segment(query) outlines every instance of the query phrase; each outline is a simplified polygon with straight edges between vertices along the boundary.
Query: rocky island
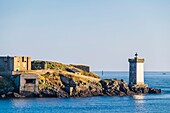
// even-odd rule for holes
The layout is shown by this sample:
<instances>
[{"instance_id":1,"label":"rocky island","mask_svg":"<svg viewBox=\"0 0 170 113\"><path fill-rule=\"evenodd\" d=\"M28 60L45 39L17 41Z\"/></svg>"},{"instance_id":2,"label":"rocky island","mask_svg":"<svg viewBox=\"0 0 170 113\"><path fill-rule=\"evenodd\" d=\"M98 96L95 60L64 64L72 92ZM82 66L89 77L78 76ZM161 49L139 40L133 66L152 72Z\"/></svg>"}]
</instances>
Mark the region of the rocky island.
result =
<instances>
[{"instance_id":1,"label":"rocky island","mask_svg":"<svg viewBox=\"0 0 170 113\"><path fill-rule=\"evenodd\" d=\"M111 79L105 79L101 80L99 76L94 73L90 72L90 68L89 66L81 65L67 65L60 63L56 62L42 61L38 60L36 61L32 61L31 64L31 70L22 70L18 67L16 68L21 70L19 70L15 71L15 74L10 76L6 74L6 76L4 76L4 72L0 74L3 76L0 76L0 98L14 98L35 97L56 97L60 98L69 97L77 97L98 96L118 96L133 95L144 94L157 93L161 93L161 90L159 89L154 88L150 88L146 85L133 85L133 86L128 84L123 80L119 80L115 78ZM22 76L27 77L23 82L20 78L19 86L17 86L18 82L16 82L18 76L21 78L24 77ZM36 79L30 78L31 75L35 75L36 74L38 78ZM36 84L36 80L38 80L37 82ZM1 65L0 68L2 67ZM24 84L23 86L21 85Z\"/></svg>"}]
</instances>

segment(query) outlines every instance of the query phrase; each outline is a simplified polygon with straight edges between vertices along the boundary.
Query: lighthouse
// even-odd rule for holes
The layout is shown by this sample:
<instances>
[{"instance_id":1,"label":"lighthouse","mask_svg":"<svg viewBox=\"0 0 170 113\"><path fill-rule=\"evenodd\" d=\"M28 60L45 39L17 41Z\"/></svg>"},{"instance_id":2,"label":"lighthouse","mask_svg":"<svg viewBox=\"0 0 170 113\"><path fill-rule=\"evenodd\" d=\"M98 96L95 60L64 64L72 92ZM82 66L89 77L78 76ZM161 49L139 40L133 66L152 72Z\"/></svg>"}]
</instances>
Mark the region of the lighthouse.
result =
<instances>
[{"instance_id":1,"label":"lighthouse","mask_svg":"<svg viewBox=\"0 0 170 113\"><path fill-rule=\"evenodd\" d=\"M133 86L134 85L144 85L144 58L138 58L138 54L136 53L134 58L132 58L128 59L129 63L129 85Z\"/></svg>"}]
</instances>

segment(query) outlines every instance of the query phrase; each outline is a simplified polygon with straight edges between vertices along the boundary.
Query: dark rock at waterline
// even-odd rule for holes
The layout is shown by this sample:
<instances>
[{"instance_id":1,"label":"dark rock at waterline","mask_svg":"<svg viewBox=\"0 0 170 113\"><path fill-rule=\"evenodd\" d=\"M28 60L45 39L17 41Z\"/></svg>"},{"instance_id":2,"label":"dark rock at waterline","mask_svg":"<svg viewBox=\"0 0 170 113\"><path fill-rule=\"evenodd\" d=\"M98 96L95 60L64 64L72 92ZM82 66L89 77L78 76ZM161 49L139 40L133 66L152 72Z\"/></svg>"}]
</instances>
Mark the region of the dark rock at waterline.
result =
<instances>
[{"instance_id":1,"label":"dark rock at waterline","mask_svg":"<svg viewBox=\"0 0 170 113\"><path fill-rule=\"evenodd\" d=\"M152 94L156 94L161 93L161 89L151 88L150 87L148 93Z\"/></svg>"},{"instance_id":2,"label":"dark rock at waterline","mask_svg":"<svg viewBox=\"0 0 170 113\"><path fill-rule=\"evenodd\" d=\"M0 97L3 98L5 98L7 96L4 94L3 93Z\"/></svg>"},{"instance_id":3,"label":"dark rock at waterline","mask_svg":"<svg viewBox=\"0 0 170 113\"><path fill-rule=\"evenodd\" d=\"M149 88L148 85L142 84L140 85L128 86L126 82L122 80L112 79L103 79L105 80L101 80L100 82L102 85L103 89L103 93L104 95L113 96L121 96L128 95L143 94L150 94L150 93L154 94L161 93L161 90L159 89L153 88Z\"/></svg>"},{"instance_id":4,"label":"dark rock at waterline","mask_svg":"<svg viewBox=\"0 0 170 113\"><path fill-rule=\"evenodd\" d=\"M13 97L18 98L24 98L26 96L23 96L15 92L13 93Z\"/></svg>"},{"instance_id":5,"label":"dark rock at waterline","mask_svg":"<svg viewBox=\"0 0 170 113\"><path fill-rule=\"evenodd\" d=\"M56 97L60 98L69 97L68 93L61 89L58 90L54 89L43 89L45 90L41 90L39 93L39 97Z\"/></svg>"},{"instance_id":6,"label":"dark rock at waterline","mask_svg":"<svg viewBox=\"0 0 170 113\"><path fill-rule=\"evenodd\" d=\"M15 92L8 92L8 93L0 95L0 98L24 98L26 96L23 96Z\"/></svg>"}]
</instances>

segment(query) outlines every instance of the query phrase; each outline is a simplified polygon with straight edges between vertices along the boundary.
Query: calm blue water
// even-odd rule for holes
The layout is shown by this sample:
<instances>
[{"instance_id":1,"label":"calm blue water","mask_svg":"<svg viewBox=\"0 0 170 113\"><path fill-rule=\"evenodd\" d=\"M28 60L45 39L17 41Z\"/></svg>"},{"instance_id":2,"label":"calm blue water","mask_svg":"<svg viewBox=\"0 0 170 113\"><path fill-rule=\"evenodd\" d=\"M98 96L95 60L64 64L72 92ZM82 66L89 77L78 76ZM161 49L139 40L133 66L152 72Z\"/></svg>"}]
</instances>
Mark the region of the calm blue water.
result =
<instances>
[{"instance_id":1,"label":"calm blue water","mask_svg":"<svg viewBox=\"0 0 170 113\"><path fill-rule=\"evenodd\" d=\"M97 97L75 98L40 98L20 99L0 99L0 113L102 113L106 112L111 113L109 112L132 113L153 113L157 112L161 113L166 113L170 112L170 72L166 72L166 74L163 74L163 72L146 72L145 75L145 83L148 83L150 87L160 88L163 90L162 94L153 94L143 95L129 96L117 97L119 96L111 97ZM113 78L124 79L127 83L128 81L128 73L126 72L104 72L103 76L100 77L105 78ZM100 75L101 75L101 72L94 72L96 73Z\"/></svg>"}]
</instances>

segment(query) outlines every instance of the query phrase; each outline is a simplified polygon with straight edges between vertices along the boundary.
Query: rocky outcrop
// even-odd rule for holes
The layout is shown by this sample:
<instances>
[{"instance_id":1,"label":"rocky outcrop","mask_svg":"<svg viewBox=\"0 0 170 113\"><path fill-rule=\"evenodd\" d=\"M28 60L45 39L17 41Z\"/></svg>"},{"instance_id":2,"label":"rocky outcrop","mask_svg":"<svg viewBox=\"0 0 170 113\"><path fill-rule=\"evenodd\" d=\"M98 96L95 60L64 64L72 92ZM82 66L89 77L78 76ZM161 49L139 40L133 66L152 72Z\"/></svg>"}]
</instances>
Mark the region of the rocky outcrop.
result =
<instances>
[{"instance_id":1,"label":"rocky outcrop","mask_svg":"<svg viewBox=\"0 0 170 113\"><path fill-rule=\"evenodd\" d=\"M40 78L40 84L39 89L40 97L79 97L94 96L103 95L102 86L100 83L101 82L97 82L86 79L79 77L79 78L71 76L72 75L66 75L59 73L61 74L58 74L48 75L48 77L42 76L40 77L45 77L45 80L44 78Z\"/></svg>"},{"instance_id":2,"label":"rocky outcrop","mask_svg":"<svg viewBox=\"0 0 170 113\"><path fill-rule=\"evenodd\" d=\"M151 88L150 87L148 93L153 94L157 93L155 94L160 93L161 93L161 89Z\"/></svg>"},{"instance_id":3,"label":"rocky outcrop","mask_svg":"<svg viewBox=\"0 0 170 113\"><path fill-rule=\"evenodd\" d=\"M59 97L57 98L69 97L69 94L64 90L65 86L69 81L65 80L65 79L64 77L65 85L62 83L60 77L58 73L52 73L54 74L47 73L49 74L39 75L39 97Z\"/></svg>"},{"instance_id":4,"label":"rocky outcrop","mask_svg":"<svg viewBox=\"0 0 170 113\"><path fill-rule=\"evenodd\" d=\"M139 85L129 86L124 80L110 79L104 79L106 80L102 80L100 81L102 85L103 89L103 94L106 95L112 96L116 96L119 95L117 96L132 95L147 94L153 93L152 94L162 93L161 92L161 90L159 89L153 88L149 88L148 85L143 84Z\"/></svg>"},{"instance_id":5,"label":"rocky outcrop","mask_svg":"<svg viewBox=\"0 0 170 113\"><path fill-rule=\"evenodd\" d=\"M103 90L103 94L105 95L114 96L118 95L121 96L129 94L130 91L128 86L122 79L121 81L116 79L104 79L106 80L101 80L100 83L102 84Z\"/></svg>"},{"instance_id":6,"label":"rocky outcrop","mask_svg":"<svg viewBox=\"0 0 170 113\"><path fill-rule=\"evenodd\" d=\"M159 89L154 88L150 88L146 85L139 85L129 86L124 80L110 79L106 79L98 81L89 80L89 79L80 78L72 77L74 76L58 73L46 73L48 74L40 75L39 76L39 93L25 94L21 94L17 93L17 92L13 86L13 84L11 80L7 78L1 78L0 98L11 98L16 97L14 98L34 97L56 97L60 98L69 97L78 97L97 96L122 96L129 95L148 94L154 94L161 93L161 90Z\"/></svg>"},{"instance_id":7,"label":"rocky outcrop","mask_svg":"<svg viewBox=\"0 0 170 113\"><path fill-rule=\"evenodd\" d=\"M117 96L134 95L142 94L155 93L161 93L161 90L153 88L150 88L146 85L140 85L130 86L123 80L111 79L107 79L101 80L98 82L91 81L87 80L88 81L79 79L77 81L75 78L68 76L67 76L60 74L59 81L60 79L60 84L63 84L59 86L55 86L59 88L51 88L50 90L43 91L43 93L47 96L61 97L79 97L96 96ZM58 89L58 91L56 90ZM47 91L49 92L46 92ZM49 94L51 95L48 95Z\"/></svg>"},{"instance_id":8,"label":"rocky outcrop","mask_svg":"<svg viewBox=\"0 0 170 113\"><path fill-rule=\"evenodd\" d=\"M85 82L79 81L81 82L78 82L74 90L73 91L71 96L74 97L79 97L94 96L98 96L101 95L99 96L103 95L103 92L102 87L100 83L88 81L89 82Z\"/></svg>"},{"instance_id":9,"label":"rocky outcrop","mask_svg":"<svg viewBox=\"0 0 170 113\"><path fill-rule=\"evenodd\" d=\"M72 87L76 87L76 83L74 81L71 77L67 77L61 74L60 75L60 79L62 83L66 86Z\"/></svg>"}]
</instances>

